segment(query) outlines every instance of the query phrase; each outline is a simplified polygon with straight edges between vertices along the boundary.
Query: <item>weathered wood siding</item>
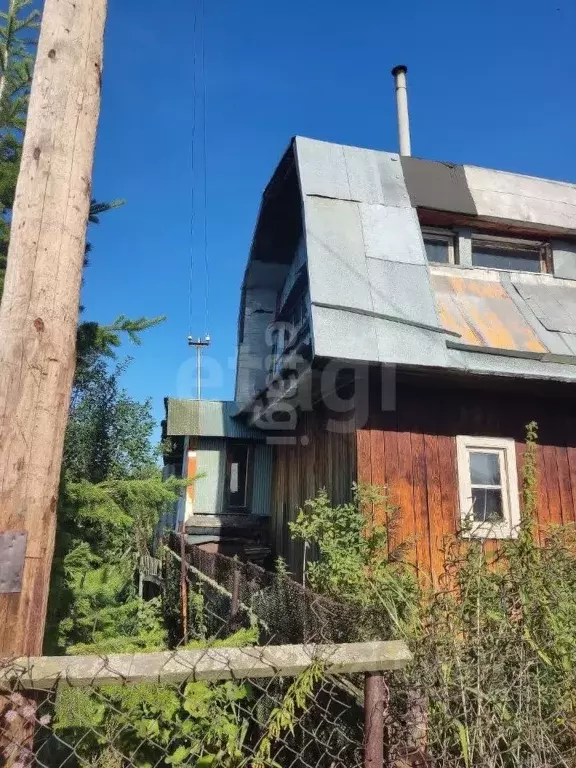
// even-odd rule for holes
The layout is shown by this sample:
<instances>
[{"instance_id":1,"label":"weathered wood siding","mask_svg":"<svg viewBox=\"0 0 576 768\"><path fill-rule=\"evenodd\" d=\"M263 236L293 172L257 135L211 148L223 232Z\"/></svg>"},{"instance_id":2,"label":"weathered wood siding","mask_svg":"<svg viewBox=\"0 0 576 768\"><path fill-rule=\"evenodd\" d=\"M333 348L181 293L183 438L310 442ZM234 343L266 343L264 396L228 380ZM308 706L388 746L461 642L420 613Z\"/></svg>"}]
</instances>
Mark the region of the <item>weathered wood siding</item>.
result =
<instances>
[{"instance_id":1,"label":"weathered wood siding","mask_svg":"<svg viewBox=\"0 0 576 768\"><path fill-rule=\"evenodd\" d=\"M358 481L387 486L391 499L400 509L397 528L392 538L392 546L410 538L414 541L412 556L421 570L438 574L442 568L442 544L447 535L456 533L459 522L458 482L456 460L456 435L469 435L515 438L519 483L522 477L525 431L525 425L534 419L539 425L538 463L539 477L539 522L543 524L576 522L576 401L562 397L543 397L457 388L398 385L397 406L394 412L383 412L372 407L368 421L357 430Z\"/></svg>"},{"instance_id":2,"label":"weathered wood siding","mask_svg":"<svg viewBox=\"0 0 576 768\"><path fill-rule=\"evenodd\" d=\"M292 542L287 523L295 519L297 511L307 499L314 497L320 488L326 488L334 503L341 503L350 497L352 484L356 476L356 437L354 428L349 425L348 431L336 432L329 428L329 416L318 409L311 413L301 414L296 432L290 434L293 444L275 444L274 449L272 490L271 537L275 553L284 557L295 576L300 577L303 563L303 547L301 542Z\"/></svg>"}]
</instances>

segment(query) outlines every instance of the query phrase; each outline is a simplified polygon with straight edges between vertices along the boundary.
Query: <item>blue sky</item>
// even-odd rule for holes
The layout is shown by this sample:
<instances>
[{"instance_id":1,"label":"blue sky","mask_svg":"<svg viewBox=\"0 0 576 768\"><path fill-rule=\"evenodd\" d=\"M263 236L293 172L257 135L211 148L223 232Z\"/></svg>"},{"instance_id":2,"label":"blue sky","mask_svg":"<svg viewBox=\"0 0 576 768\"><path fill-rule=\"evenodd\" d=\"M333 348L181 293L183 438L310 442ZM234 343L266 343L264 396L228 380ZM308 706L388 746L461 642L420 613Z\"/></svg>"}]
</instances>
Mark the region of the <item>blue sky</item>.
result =
<instances>
[{"instance_id":1,"label":"blue sky","mask_svg":"<svg viewBox=\"0 0 576 768\"><path fill-rule=\"evenodd\" d=\"M151 397L158 420L163 416L163 396L194 396L195 374L186 340L189 329L189 280L192 192L195 200L192 331L204 334L204 227L206 222L210 281L209 330L212 336L210 376L203 390L208 399L232 398L239 290L262 190L291 137L297 134L349 144L397 151L391 66L401 62L408 65L413 155L469 163L576 182L576 101L574 97L576 5L572 0L381 1L295 0L289 4L260 0L204 0L205 79L200 78L199 31L193 45L194 12L202 0L176 0L168 8L150 0L110 0L105 56L104 90L94 178L94 194L99 200L126 198L126 206L103 217L101 225L89 233L95 250L86 276L83 300L86 318L106 323L122 313L132 317L167 314L167 322L145 334L142 347L122 349L135 357L123 380L131 394L140 399ZM202 129L197 127L197 145L192 176L193 109L200 113L206 84L206 204L204 208Z\"/></svg>"}]
</instances>

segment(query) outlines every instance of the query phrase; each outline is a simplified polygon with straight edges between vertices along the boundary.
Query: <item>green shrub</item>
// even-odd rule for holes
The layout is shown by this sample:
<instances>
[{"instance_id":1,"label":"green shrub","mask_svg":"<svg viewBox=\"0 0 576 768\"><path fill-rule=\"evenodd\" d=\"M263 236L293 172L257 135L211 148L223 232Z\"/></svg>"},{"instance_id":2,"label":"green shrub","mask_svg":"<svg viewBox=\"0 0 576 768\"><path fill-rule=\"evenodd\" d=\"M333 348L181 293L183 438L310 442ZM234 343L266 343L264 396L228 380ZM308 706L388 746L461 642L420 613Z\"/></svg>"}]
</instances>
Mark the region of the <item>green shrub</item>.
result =
<instances>
[{"instance_id":1,"label":"green shrub","mask_svg":"<svg viewBox=\"0 0 576 768\"><path fill-rule=\"evenodd\" d=\"M389 676L389 719L392 756L409 745L427 752L434 764L449 768L541 768L576 765L576 531L574 525L547 527L536 542L537 488L535 423L528 425L523 482L524 511L518 538L502 542L497 555L487 554L483 541L456 538L446 544L446 565L438 588L419 588L413 578L411 566L402 559L388 557L386 530L374 527L363 515L366 499L374 498L374 489L355 490L355 503L332 508L325 492L306 504L292 528L292 534L317 546L319 560L308 565L308 577L314 589L366 606L371 619L363 624L364 639L404 636L414 653L414 662L405 673ZM373 621L379 609L380 623Z\"/></svg>"}]
</instances>

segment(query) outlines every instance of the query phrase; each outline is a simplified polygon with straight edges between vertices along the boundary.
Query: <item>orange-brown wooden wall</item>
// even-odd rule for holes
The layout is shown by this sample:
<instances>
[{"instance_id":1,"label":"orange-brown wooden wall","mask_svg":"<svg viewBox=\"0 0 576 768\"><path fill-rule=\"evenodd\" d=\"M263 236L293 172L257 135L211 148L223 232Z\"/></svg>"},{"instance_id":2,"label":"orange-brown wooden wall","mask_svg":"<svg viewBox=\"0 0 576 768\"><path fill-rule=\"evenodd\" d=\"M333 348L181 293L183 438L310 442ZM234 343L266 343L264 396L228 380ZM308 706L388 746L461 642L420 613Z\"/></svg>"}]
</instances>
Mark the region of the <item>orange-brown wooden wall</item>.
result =
<instances>
[{"instance_id":1,"label":"orange-brown wooden wall","mask_svg":"<svg viewBox=\"0 0 576 768\"><path fill-rule=\"evenodd\" d=\"M400 508L393 545L409 539L413 541L413 557L421 570L438 574L442 568L442 547L446 536L456 534L459 521L458 485L456 461L456 435L471 435L515 438L519 483L522 477L526 424L535 419L539 426L538 463L539 489L539 521L541 525L576 521L576 398L521 395L513 391L503 393L447 387L437 388L404 385L397 388L396 411L383 412L372 407L367 423L360 426L357 432L358 481L387 486L392 502Z\"/></svg>"}]
</instances>

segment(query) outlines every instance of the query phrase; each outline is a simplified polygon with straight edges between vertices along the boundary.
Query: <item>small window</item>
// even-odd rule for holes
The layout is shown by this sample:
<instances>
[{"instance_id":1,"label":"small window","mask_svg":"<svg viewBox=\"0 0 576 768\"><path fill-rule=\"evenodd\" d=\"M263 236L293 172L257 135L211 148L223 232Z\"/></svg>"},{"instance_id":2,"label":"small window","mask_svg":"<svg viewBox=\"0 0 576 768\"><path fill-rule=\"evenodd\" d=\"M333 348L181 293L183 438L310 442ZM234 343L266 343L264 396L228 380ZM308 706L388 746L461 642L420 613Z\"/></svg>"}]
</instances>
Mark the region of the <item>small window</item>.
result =
<instances>
[{"instance_id":1,"label":"small window","mask_svg":"<svg viewBox=\"0 0 576 768\"><path fill-rule=\"evenodd\" d=\"M427 230L423 230L423 236L426 254L428 261L434 263L441 263L448 264L455 263L455 250L454 245L455 241L454 237L451 233L438 231Z\"/></svg>"},{"instance_id":2,"label":"small window","mask_svg":"<svg viewBox=\"0 0 576 768\"><path fill-rule=\"evenodd\" d=\"M498 538L515 538L520 520L519 498L514 440L491 438L457 436L457 444L460 511L464 537Z\"/></svg>"},{"instance_id":3,"label":"small window","mask_svg":"<svg viewBox=\"0 0 576 768\"><path fill-rule=\"evenodd\" d=\"M240 444L229 444L227 451L227 481L226 488L228 500L228 507L234 509L245 509L248 505L248 481L250 450L249 446Z\"/></svg>"},{"instance_id":4,"label":"small window","mask_svg":"<svg viewBox=\"0 0 576 768\"><path fill-rule=\"evenodd\" d=\"M473 266L495 269L531 272L545 272L547 265L547 248L545 244L501 238L494 239L478 237L473 237L472 242L472 262Z\"/></svg>"}]
</instances>

